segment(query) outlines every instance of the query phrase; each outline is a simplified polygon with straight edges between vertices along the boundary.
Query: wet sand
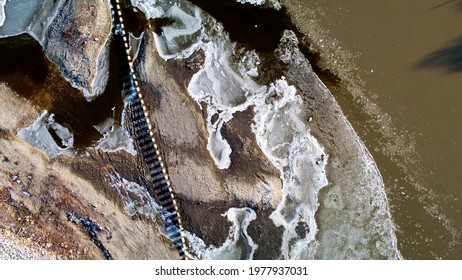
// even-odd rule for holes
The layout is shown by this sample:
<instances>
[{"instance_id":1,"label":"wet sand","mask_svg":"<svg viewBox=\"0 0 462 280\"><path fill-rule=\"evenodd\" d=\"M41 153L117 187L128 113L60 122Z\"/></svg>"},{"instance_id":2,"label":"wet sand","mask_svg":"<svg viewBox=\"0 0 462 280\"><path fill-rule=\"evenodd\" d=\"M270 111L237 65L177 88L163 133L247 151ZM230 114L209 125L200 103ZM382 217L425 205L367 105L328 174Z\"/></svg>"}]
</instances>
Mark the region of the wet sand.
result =
<instances>
[{"instance_id":1,"label":"wet sand","mask_svg":"<svg viewBox=\"0 0 462 280\"><path fill-rule=\"evenodd\" d=\"M460 186L462 175L460 165L462 132L457 121L461 118L462 58L462 1L369 1L365 0L345 1L332 0L316 1L289 1L288 7L298 27L306 34L305 42L321 54L320 66L330 70L341 83L335 84L327 82L347 117L373 155L384 179L393 217L398 230L397 235L401 252L404 258L432 259L437 258L462 259L462 245L459 241L462 230L462 216L460 204L462 193Z\"/></svg>"}]
</instances>

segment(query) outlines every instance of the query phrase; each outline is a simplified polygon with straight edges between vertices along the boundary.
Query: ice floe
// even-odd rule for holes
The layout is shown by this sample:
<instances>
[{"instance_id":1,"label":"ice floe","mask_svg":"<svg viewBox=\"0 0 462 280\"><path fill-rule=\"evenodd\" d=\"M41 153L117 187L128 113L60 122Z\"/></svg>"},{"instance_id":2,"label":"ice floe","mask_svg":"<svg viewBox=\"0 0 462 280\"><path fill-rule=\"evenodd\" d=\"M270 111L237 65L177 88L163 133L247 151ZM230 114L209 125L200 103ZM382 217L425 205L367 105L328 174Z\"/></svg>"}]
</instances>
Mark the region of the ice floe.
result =
<instances>
[{"instance_id":1,"label":"ice floe","mask_svg":"<svg viewBox=\"0 0 462 280\"><path fill-rule=\"evenodd\" d=\"M31 125L25 128L20 129L17 133L18 137L32 145L44 151L51 159L56 157L61 154L70 156L74 156L75 152L73 149L73 143L74 139L72 134L69 130L58 123L54 119L54 115L44 111L40 117ZM61 144L57 144L50 132L51 130L61 140Z\"/></svg>"},{"instance_id":2,"label":"ice floe","mask_svg":"<svg viewBox=\"0 0 462 280\"><path fill-rule=\"evenodd\" d=\"M128 132L123 126L119 126L115 125L113 118L109 118L98 125L93 126L104 136L97 143L96 147L101 149L107 152L115 152L123 150L133 155L136 155L136 151L134 147L133 140L130 136Z\"/></svg>"},{"instance_id":3,"label":"ice floe","mask_svg":"<svg viewBox=\"0 0 462 280\"><path fill-rule=\"evenodd\" d=\"M251 221L256 220L256 213L251 208L230 208L223 216L228 218L228 220L234 224L230 228L229 234L227 239L222 246L216 247L212 245L208 246L198 237L188 232L185 235L190 245L191 253L197 256L201 259L220 259L224 260L229 259L244 259L248 260L253 259L253 256L258 246L247 233L247 229Z\"/></svg>"}]
</instances>

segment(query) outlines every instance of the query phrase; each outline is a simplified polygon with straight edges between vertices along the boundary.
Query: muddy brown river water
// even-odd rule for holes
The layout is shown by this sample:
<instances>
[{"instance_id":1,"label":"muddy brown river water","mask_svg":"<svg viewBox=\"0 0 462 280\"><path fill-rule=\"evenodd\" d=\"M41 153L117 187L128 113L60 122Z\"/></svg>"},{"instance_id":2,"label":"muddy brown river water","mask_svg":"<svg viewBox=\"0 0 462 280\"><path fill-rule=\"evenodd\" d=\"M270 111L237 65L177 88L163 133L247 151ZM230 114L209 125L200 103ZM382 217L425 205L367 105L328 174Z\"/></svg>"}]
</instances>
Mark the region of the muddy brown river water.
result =
<instances>
[{"instance_id":1,"label":"muddy brown river water","mask_svg":"<svg viewBox=\"0 0 462 280\"><path fill-rule=\"evenodd\" d=\"M462 228L462 187L462 168L459 161L462 156L462 132L459 121L462 115L462 1L431 0L387 1L356 0L350 1L327 0L296 0L286 1L296 23L306 35L305 40L321 54L321 64L342 81L330 87L348 118L373 155L382 174L396 227L400 250L404 258L431 259L435 258L462 259L462 245L459 238Z\"/></svg>"}]
</instances>

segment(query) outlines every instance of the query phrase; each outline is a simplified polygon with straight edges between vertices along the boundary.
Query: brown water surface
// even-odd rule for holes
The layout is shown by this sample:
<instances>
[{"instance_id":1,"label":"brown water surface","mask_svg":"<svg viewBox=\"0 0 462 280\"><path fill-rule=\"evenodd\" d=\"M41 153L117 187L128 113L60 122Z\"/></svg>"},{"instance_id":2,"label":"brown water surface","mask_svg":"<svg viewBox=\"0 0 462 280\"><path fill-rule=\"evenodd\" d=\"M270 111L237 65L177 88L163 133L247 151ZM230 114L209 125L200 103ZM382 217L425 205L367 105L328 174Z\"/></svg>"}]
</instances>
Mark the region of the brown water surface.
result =
<instances>
[{"instance_id":1,"label":"brown water surface","mask_svg":"<svg viewBox=\"0 0 462 280\"><path fill-rule=\"evenodd\" d=\"M462 129L459 122L462 117L462 0L392 0L382 1L360 0L296 0L287 5L297 24L307 36L307 42L312 43L324 57L324 67L329 68L343 80L342 85L332 89L348 118L373 155L384 178L393 216L398 229L397 233L401 252L405 258L462 258L462 246L460 239L462 228L462 186L462 167L459 162L462 157Z\"/></svg>"}]
</instances>

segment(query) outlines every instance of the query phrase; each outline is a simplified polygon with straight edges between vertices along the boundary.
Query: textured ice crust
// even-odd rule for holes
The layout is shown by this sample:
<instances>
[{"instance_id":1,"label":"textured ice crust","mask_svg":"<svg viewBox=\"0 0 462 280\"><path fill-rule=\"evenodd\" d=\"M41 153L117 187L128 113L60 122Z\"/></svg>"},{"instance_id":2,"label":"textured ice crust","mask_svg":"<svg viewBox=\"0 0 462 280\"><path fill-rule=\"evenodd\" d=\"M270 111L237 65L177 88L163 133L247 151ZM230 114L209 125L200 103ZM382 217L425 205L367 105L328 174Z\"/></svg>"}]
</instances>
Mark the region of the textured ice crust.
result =
<instances>
[{"instance_id":1,"label":"textured ice crust","mask_svg":"<svg viewBox=\"0 0 462 280\"><path fill-rule=\"evenodd\" d=\"M154 33L155 42L160 56L164 59L182 57L186 57L190 55L197 49L201 39L202 25L202 11L196 6L191 4L187 1L181 0L131 0L132 5L140 9L145 14L148 19L161 18L169 18L175 22L171 25L165 26L161 35Z\"/></svg>"},{"instance_id":2,"label":"textured ice crust","mask_svg":"<svg viewBox=\"0 0 462 280\"><path fill-rule=\"evenodd\" d=\"M198 237L188 232L185 235L191 247L191 252L201 259L219 259L223 260L230 259L235 259L248 260L253 259L253 255L258 247L247 233L247 227L249 226L250 222L256 219L256 213L251 208L231 208L222 216L226 216L233 224L230 228L229 234L227 239L222 246L218 247L218 248L212 245L208 246Z\"/></svg>"},{"instance_id":3,"label":"textured ice crust","mask_svg":"<svg viewBox=\"0 0 462 280\"><path fill-rule=\"evenodd\" d=\"M5 5L7 0L0 0L0 27L2 27L5 21L5 16L6 18L5 11Z\"/></svg>"},{"instance_id":4,"label":"textured ice crust","mask_svg":"<svg viewBox=\"0 0 462 280\"><path fill-rule=\"evenodd\" d=\"M261 6L267 3L268 3L269 7L279 10L281 7L281 5L278 0L267 0L269 1L263 0L236 0L237 3L246 4L251 4L257 6Z\"/></svg>"},{"instance_id":5,"label":"textured ice crust","mask_svg":"<svg viewBox=\"0 0 462 280\"><path fill-rule=\"evenodd\" d=\"M188 91L190 94L199 105L206 104L207 116L207 128L209 135L208 144L208 148L212 157L219 168L224 169L228 168L231 164L230 157L232 151L227 141L222 137L221 130L224 124L232 119L234 113L246 110L250 106L255 104L256 95L261 95L266 91L266 87L257 85L247 73L238 73L231 68L229 61L234 49L234 45L230 43L226 37L217 35L214 39L203 44L202 47L205 53L205 62L203 68L196 73L192 78L188 86ZM212 116L217 116L216 120L212 121ZM223 30L217 30L218 35Z\"/></svg>"},{"instance_id":6,"label":"textured ice crust","mask_svg":"<svg viewBox=\"0 0 462 280\"><path fill-rule=\"evenodd\" d=\"M162 207L157 204L154 199L149 193L146 188L134 182L131 182L123 178L117 173L109 173L108 176L110 180L111 184L117 191L124 205L124 209L128 215L133 216L138 215L136 214L144 215L150 218L155 221L161 216L162 211Z\"/></svg>"},{"instance_id":7,"label":"textured ice crust","mask_svg":"<svg viewBox=\"0 0 462 280\"><path fill-rule=\"evenodd\" d=\"M143 8L152 14L161 7L164 12L161 17L174 6L171 14L178 15L171 26L156 38L156 45L161 56L165 59L183 58L201 49L205 56L204 65L191 79L187 91L200 106L205 106L207 114L208 149L218 168L224 169L230 166L231 147L221 133L222 126L232 119L234 113L243 111L253 106L255 114L253 129L260 149L279 170L283 188L283 199L270 217L276 225L284 228L280 258L287 259L336 258L394 258L399 254L380 174L370 155L341 112L332 96L312 71L309 63L300 52L295 34L289 31L284 32L279 48L275 53L281 62L288 65L287 78L281 77L268 86L257 84L252 78L266 73L259 63L260 59L255 51L241 51L229 39L221 24L188 3L177 1L143 1ZM307 107L295 89L286 80L297 81L297 87L304 89L300 94L317 91L314 102L334 111L337 117L333 122L346 132L334 139L328 137L314 138L306 126L306 117ZM212 254L217 248L209 248L194 236L189 236L190 244L202 258L218 258L226 252L230 252L227 258L237 257L235 243L225 243L227 249L218 254ZM332 172L329 177L335 179L332 184L344 184L334 190L340 199L318 201L320 190L328 185L326 172ZM333 168L334 162L328 164L328 156L324 150L323 145L329 145L329 151L342 154L338 169ZM319 213L326 209L337 209L336 214L327 218ZM360 254L350 255L351 248L360 250ZM148 7L147 2L159 2L159 6ZM166 37L177 43L167 47ZM197 12L200 16L201 27L197 29ZM359 212L361 223L355 223ZM320 117L325 117L323 112L317 112ZM179 9L189 15L185 16Z\"/></svg>"},{"instance_id":8,"label":"textured ice crust","mask_svg":"<svg viewBox=\"0 0 462 280\"><path fill-rule=\"evenodd\" d=\"M261 5L265 4L266 0L236 0L236 2L241 3L247 3L255 5Z\"/></svg>"},{"instance_id":9,"label":"textured ice crust","mask_svg":"<svg viewBox=\"0 0 462 280\"><path fill-rule=\"evenodd\" d=\"M328 157L319 143L309 132L300 117L302 101L296 93L295 87L289 86L283 77L271 85L264 99L259 99L255 107L255 123L252 128L257 137L257 141L263 152L280 171L283 182L283 198L277 208L270 216L276 226L284 226L281 252L283 259L313 258L316 241L317 226L314 218L318 207L317 197L320 189L328 184L325 169ZM296 231L297 226L304 231L303 238Z\"/></svg>"},{"instance_id":10,"label":"textured ice crust","mask_svg":"<svg viewBox=\"0 0 462 280\"><path fill-rule=\"evenodd\" d=\"M17 133L18 137L32 145L44 151L51 160L61 154L72 156L76 155L74 150L73 152L73 143L74 139L73 136L68 129L55 122L54 115L44 111L40 117L31 125L25 128L20 129ZM61 141L60 145L65 148L61 148L56 142L50 133L51 129Z\"/></svg>"},{"instance_id":11,"label":"textured ice crust","mask_svg":"<svg viewBox=\"0 0 462 280\"><path fill-rule=\"evenodd\" d=\"M122 126L118 126L114 124L114 118L109 118L100 124L94 126L103 136L97 143L97 147L107 152L115 152L123 150L133 155L136 155L136 151L133 144L133 140L130 136L127 130Z\"/></svg>"}]
</instances>

